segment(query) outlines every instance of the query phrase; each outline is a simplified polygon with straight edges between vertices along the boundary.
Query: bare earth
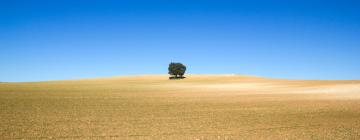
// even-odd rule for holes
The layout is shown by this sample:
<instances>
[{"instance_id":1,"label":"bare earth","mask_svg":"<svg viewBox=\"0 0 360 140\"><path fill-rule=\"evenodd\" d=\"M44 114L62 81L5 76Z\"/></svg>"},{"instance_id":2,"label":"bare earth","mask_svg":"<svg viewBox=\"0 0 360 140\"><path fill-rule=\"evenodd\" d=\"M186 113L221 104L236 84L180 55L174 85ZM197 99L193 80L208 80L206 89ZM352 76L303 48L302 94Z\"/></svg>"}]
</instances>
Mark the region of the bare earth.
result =
<instances>
[{"instance_id":1,"label":"bare earth","mask_svg":"<svg viewBox=\"0 0 360 140\"><path fill-rule=\"evenodd\" d=\"M220 140L259 139L360 139L360 81L315 81L271 79L234 75L191 75L185 80L168 80L166 75L144 75L146 76L123 77L30 83L0 83L0 139L130 139L167 139L190 140L215 139Z\"/></svg>"}]
</instances>

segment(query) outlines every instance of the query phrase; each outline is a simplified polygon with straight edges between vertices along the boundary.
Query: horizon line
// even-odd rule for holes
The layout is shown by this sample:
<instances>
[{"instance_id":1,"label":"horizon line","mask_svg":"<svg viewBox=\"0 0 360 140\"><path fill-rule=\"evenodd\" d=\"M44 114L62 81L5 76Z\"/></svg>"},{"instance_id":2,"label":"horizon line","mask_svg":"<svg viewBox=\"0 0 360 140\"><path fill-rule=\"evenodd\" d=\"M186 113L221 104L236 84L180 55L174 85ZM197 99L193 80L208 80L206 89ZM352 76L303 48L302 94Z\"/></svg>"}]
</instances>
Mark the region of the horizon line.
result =
<instances>
[{"instance_id":1,"label":"horizon line","mask_svg":"<svg viewBox=\"0 0 360 140\"><path fill-rule=\"evenodd\" d=\"M122 75L104 76L86 77L82 78L78 78L58 79L49 80L21 81L0 81L0 83L34 83L51 82L70 81L90 80L102 79L115 78L137 77L156 76L167 76L170 74L151 73L145 74L147 73L143 74L128 74ZM209 76L235 76L250 77L267 79L282 80L305 81L360 81L360 79L310 79L290 78L286 78L272 77L260 76L248 74L225 73L190 73L185 75L190 75Z\"/></svg>"}]
</instances>

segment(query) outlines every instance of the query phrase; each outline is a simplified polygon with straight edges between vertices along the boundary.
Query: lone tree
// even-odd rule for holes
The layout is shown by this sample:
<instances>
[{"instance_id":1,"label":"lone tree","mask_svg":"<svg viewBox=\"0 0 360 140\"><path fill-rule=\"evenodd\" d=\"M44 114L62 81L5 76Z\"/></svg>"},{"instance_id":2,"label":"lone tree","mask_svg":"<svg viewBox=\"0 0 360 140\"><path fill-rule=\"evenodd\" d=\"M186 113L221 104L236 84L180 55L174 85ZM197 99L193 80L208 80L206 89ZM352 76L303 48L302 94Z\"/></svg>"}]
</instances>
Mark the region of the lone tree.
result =
<instances>
[{"instance_id":1,"label":"lone tree","mask_svg":"<svg viewBox=\"0 0 360 140\"><path fill-rule=\"evenodd\" d=\"M169 65L168 72L169 70L168 74L169 74L172 76L168 79L181 79L186 78L182 76L184 75L186 70L186 66L181 63L177 63L171 62Z\"/></svg>"}]
</instances>

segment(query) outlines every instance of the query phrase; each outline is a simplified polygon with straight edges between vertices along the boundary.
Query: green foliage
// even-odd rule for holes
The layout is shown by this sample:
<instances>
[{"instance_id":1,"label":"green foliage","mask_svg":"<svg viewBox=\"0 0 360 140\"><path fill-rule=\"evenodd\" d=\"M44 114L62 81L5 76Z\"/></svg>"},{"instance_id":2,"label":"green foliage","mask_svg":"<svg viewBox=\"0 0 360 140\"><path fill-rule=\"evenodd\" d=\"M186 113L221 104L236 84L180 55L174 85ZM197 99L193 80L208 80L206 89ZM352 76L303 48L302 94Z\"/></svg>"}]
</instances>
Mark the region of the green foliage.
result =
<instances>
[{"instance_id":1,"label":"green foliage","mask_svg":"<svg viewBox=\"0 0 360 140\"><path fill-rule=\"evenodd\" d=\"M170 74L170 75L175 77L176 78L184 78L183 75L185 74L186 70L186 66L181 63L177 63L171 62L169 65L168 72L169 70L168 74Z\"/></svg>"}]
</instances>

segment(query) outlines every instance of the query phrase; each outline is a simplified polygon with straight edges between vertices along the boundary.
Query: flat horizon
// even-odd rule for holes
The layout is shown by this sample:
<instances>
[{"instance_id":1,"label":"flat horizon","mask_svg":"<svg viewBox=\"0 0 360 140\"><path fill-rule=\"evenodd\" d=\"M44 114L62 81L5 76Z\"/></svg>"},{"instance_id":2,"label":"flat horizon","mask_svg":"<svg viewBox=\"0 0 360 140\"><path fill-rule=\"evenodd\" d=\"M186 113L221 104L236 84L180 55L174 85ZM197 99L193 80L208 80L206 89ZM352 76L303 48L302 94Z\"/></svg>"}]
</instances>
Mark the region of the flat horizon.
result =
<instances>
[{"instance_id":1,"label":"flat horizon","mask_svg":"<svg viewBox=\"0 0 360 140\"><path fill-rule=\"evenodd\" d=\"M18 81L14 82L4 81L0 81L0 83L28 83L47 82L68 81L72 81L91 80L112 79L121 78L135 78L142 77L144 78L149 77L160 76L167 80L170 75L166 74L134 74L132 75L116 75L112 76L94 77L72 78L68 79L56 79L52 80L36 81ZM183 75L187 78L191 78L193 76L206 76L210 77L215 76L232 76L249 77L267 79L274 79L283 80L302 81L360 81L360 79L294 79L286 78L270 77L258 76L254 75L238 74L212 74L208 73L210 74L189 74Z\"/></svg>"}]
</instances>

